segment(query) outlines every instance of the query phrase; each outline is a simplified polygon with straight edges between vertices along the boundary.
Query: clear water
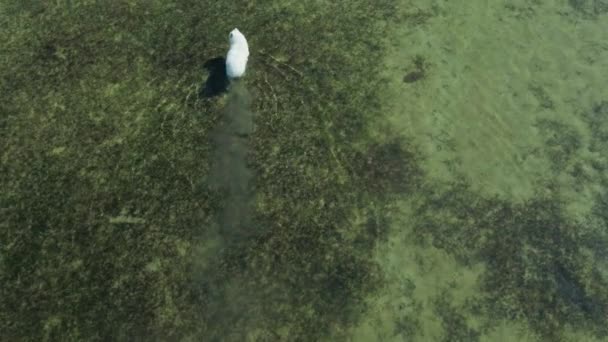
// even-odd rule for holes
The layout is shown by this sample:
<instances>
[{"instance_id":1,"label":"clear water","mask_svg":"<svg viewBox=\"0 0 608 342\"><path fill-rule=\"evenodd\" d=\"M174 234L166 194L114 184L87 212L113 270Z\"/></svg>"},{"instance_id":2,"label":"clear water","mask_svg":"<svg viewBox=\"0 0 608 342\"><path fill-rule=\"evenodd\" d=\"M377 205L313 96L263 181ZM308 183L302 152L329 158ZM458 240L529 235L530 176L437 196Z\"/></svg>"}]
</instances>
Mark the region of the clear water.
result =
<instances>
[{"instance_id":1,"label":"clear water","mask_svg":"<svg viewBox=\"0 0 608 342\"><path fill-rule=\"evenodd\" d=\"M69 1L39 2L0 0L0 145L0 341L608 341L608 117L608 2L601 0L438 1L396 0L225 2L190 1ZM231 84L223 76L229 33L235 26L248 37L251 54L245 78Z\"/></svg>"},{"instance_id":2,"label":"clear water","mask_svg":"<svg viewBox=\"0 0 608 342\"><path fill-rule=\"evenodd\" d=\"M384 294L374 299L375 311L357 331L362 340L479 341L525 341L548 340L593 341L606 339L605 333L594 334L590 323L601 298L592 296L586 289L606 282L605 240L606 224L593 224L606 210L600 198L605 198L606 177L599 164L605 165L607 153L604 133L606 125L606 97L607 47L604 32L608 24L606 3L599 1L578 1L455 2L402 1L402 8L407 16L421 16L420 24L403 24L393 29L386 63L388 86L383 100L390 105L386 118L391 128L406 133L424 152L426 159L423 163L429 183L441 188L465 181L474 194L458 194L456 199L443 199L442 205L456 205L452 208L424 207L424 218L417 217L420 203L427 200L407 198L402 203L387 244L379 249L379 260L391 281ZM490 199L512 203L527 214L509 212L506 217L497 217L495 204L479 204ZM550 213L528 208L542 197L562 204ZM567 267L596 268L598 278L583 280ZM563 218L543 219L532 223L518 215L556 215ZM424 69L424 78L412 82L404 76ZM603 242L591 247L584 236L594 236ZM382 137L387 127L379 124L376 134ZM424 236L426 243L420 244L414 237ZM606 320L605 312L597 316L598 322ZM478 230L482 236L470 236L471 230ZM581 222L570 226L565 220ZM572 235L572 239L557 235Z\"/></svg>"}]
</instances>

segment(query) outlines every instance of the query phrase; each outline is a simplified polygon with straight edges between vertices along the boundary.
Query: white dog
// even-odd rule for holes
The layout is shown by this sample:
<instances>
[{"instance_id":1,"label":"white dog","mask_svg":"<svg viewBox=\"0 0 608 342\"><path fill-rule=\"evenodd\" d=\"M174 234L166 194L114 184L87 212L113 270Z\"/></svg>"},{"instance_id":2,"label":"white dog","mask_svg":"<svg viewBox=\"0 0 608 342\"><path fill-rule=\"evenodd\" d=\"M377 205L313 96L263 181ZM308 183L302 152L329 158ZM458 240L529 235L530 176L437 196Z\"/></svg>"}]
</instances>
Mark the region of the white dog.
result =
<instances>
[{"instance_id":1,"label":"white dog","mask_svg":"<svg viewBox=\"0 0 608 342\"><path fill-rule=\"evenodd\" d=\"M236 28L230 32L229 39L230 47L226 59L226 75L231 79L242 77L245 72L249 54L249 50L247 41L244 35Z\"/></svg>"}]
</instances>

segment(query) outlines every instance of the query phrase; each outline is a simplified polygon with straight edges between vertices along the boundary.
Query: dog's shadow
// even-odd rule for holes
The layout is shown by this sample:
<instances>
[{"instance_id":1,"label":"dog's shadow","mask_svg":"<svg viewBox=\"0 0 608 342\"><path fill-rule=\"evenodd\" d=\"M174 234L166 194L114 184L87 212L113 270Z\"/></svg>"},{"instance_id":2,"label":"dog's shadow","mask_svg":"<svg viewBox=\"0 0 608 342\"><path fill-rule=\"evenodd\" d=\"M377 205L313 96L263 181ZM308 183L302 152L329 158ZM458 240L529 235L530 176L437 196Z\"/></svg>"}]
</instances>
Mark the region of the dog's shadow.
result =
<instances>
[{"instance_id":1,"label":"dog's shadow","mask_svg":"<svg viewBox=\"0 0 608 342\"><path fill-rule=\"evenodd\" d=\"M206 98L217 96L227 91L229 83L226 73L226 66L224 57L216 57L205 62L203 66L209 73L209 75L203 87L201 87L200 96Z\"/></svg>"}]
</instances>

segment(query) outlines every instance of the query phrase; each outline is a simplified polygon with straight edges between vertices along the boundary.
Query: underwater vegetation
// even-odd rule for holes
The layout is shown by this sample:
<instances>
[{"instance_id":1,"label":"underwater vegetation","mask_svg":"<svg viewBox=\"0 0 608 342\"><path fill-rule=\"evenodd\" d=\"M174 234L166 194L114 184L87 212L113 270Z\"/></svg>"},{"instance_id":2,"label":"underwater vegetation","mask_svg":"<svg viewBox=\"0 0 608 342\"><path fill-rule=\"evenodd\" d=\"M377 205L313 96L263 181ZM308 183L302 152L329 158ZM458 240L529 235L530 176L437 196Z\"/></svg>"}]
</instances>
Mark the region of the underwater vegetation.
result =
<instances>
[{"instance_id":1,"label":"underwater vegetation","mask_svg":"<svg viewBox=\"0 0 608 342\"><path fill-rule=\"evenodd\" d=\"M608 122L606 122L605 118L608 113L608 101L603 101L596 104L591 109L584 112L583 114L583 118L590 130L593 138L591 142L590 150L593 152L601 152L608 143Z\"/></svg>"},{"instance_id":2,"label":"underwater vegetation","mask_svg":"<svg viewBox=\"0 0 608 342\"><path fill-rule=\"evenodd\" d=\"M495 197L486 198L471 191L467 182L463 180L446 186L434 185L428 191L429 195L419 206L416 225L412 237L423 246L430 245L448 252L463 265L485 264L485 270L479 278L480 295L461 308L487 321L479 328L481 333L494 324L495 319L525 321L541 340L561 341L563 330L568 329L589 333L601 340L608 337L605 321L608 315L608 260L606 250L608 243L608 204L606 186L608 182L605 174L608 164L604 151L608 146L605 102L602 101L578 113L591 135L590 141L584 141L575 127L553 120L538 120L537 125L545 138L544 153L548 158L555 173L564 172L570 174L581 187L600 184L600 190L596 190L592 212L577 218L569 217L565 209L566 203L560 198L560 190L549 177L546 184L540 184L535 196L521 203L514 203ZM471 337L470 327L462 323L458 333ZM574 158L574 154L587 149L592 157Z\"/></svg>"},{"instance_id":3,"label":"underwater vegetation","mask_svg":"<svg viewBox=\"0 0 608 342\"><path fill-rule=\"evenodd\" d=\"M419 165L423 155L404 137L375 141L366 130L382 108L378 94L383 84L380 72L386 26L392 19L422 26L435 12L414 11L398 19L393 1L306 2L274 2L254 8L250 2L169 1L116 1L110 6L97 1L40 2L3 0L0 14L2 55L0 61L0 187L0 339L29 341L178 340L189 341L320 340L332 333L333 340L348 339L348 331L367 309L365 300L386 283L373 250L389 236L391 200L413 194L420 198L413 238L422 246L433 246L447 252L463 265L486 264L479 283L481 292L463 311L453 304L449 289L429 303L444 330L444 340L474 341L500 319L525 321L543 340L556 341L566 325L605 338L608 309L607 258L608 194L598 191L592 216L584 220L566 217L557 192L539 190L538 195L521 204L475 194L466 183L428 184ZM538 122L546 138L546 151L558 170L564 167L585 182L597 174L605 185L608 104L602 101L582 114L594 136L588 146L573 128L556 121ZM227 34L234 26L231 17L237 17L252 46L246 77L242 81L249 97L245 102L255 129L248 128L223 140L232 95L221 75ZM241 210L231 186L246 186L247 217L235 231L220 230L222 213ZM422 325L418 317L405 317L394 330L406 340ZM224 167L216 145L233 142L235 158ZM428 65L418 56L408 82L424 79ZM583 147L597 153L597 158L575 163L572 156ZM544 109L551 109L551 98L539 87L530 87ZM487 318L485 326L473 326L466 315L472 312ZM217 175L231 177L217 188L208 185ZM405 297L413 294L415 281L403 285Z\"/></svg>"},{"instance_id":4,"label":"underwater vegetation","mask_svg":"<svg viewBox=\"0 0 608 342\"><path fill-rule=\"evenodd\" d=\"M420 154L411 143L405 142L403 138L392 138L391 140L380 143L373 143L368 146L365 151L354 154L350 163L353 176L360 181L361 188L377 196L389 196L393 194L403 194L414 191L416 186L420 183L423 173L419 165Z\"/></svg>"},{"instance_id":5,"label":"underwater vegetation","mask_svg":"<svg viewBox=\"0 0 608 342\"><path fill-rule=\"evenodd\" d=\"M477 341L479 340L480 332L472 328L468 325L465 317L458 308L455 308L450 302L451 297L448 291L444 291L443 294L434 299L433 305L435 314L442 322L443 334L441 341L452 341L456 342Z\"/></svg>"},{"instance_id":6,"label":"underwater vegetation","mask_svg":"<svg viewBox=\"0 0 608 342\"><path fill-rule=\"evenodd\" d=\"M374 23L392 18L392 2L351 1L347 4L310 2L289 5L279 2L253 8L247 2L223 3L200 1L113 2L111 6L95 1L22 2L5 0L0 18L4 29L0 35L3 51L0 63L0 127L2 131L0 250L0 329L3 339L32 340L223 340L313 340L356 321L363 308L362 300L382 279L371 257L375 240L382 237L383 207L368 208L370 203L384 200L382 190L393 186L388 179L364 189L360 186L381 178L408 175L387 157L408 158L407 146L366 144L366 121L378 111L380 40L386 27ZM251 96L256 130L240 138L247 148L239 158L246 161L255 195L254 211L242 231L247 233L229 240L219 238L216 219L234 200L225 191L208 187L214 164L212 137L225 114L222 79L217 78L218 60L226 51L226 34L234 25L229 19L237 14L252 46L247 78L243 80ZM350 222L353 211L372 212L372 218L362 223ZM205 70L215 70L216 78L206 83Z\"/></svg>"},{"instance_id":7,"label":"underwater vegetation","mask_svg":"<svg viewBox=\"0 0 608 342\"><path fill-rule=\"evenodd\" d=\"M568 4L578 13L580 13L583 17L592 18L597 18L597 16L604 14L608 12L608 2L605 0L568 0Z\"/></svg>"},{"instance_id":8,"label":"underwater vegetation","mask_svg":"<svg viewBox=\"0 0 608 342\"><path fill-rule=\"evenodd\" d=\"M583 146L581 134L573 127L554 120L544 119L539 119L536 124L542 135L546 137L543 154L547 156L551 163L551 169L555 172L559 172L569 167L572 160L576 157L576 154Z\"/></svg>"},{"instance_id":9,"label":"underwater vegetation","mask_svg":"<svg viewBox=\"0 0 608 342\"><path fill-rule=\"evenodd\" d=\"M530 84L529 89L532 94L537 100L540 104L541 108L550 110L554 109L554 102L551 98L547 92L542 86L535 84Z\"/></svg>"},{"instance_id":10,"label":"underwater vegetation","mask_svg":"<svg viewBox=\"0 0 608 342\"><path fill-rule=\"evenodd\" d=\"M524 319L539 336L548 341L558 340L562 330L566 325L586 331L591 331L599 338L605 338L608 334L604 323L608 312L608 278L606 274L605 246L608 241L606 230L608 223L606 219L575 221L565 216L563 205L555 194L540 194L520 205L494 198L483 198L469 191L465 183L453 184L450 190L438 193L420 207L420 217L413 236L422 244L430 244L451 254L465 266L481 262L486 265L486 270L481 277L480 284L483 294L473 306L487 318ZM606 206L597 209L605 213ZM598 200L598 206L606 205Z\"/></svg>"}]
</instances>

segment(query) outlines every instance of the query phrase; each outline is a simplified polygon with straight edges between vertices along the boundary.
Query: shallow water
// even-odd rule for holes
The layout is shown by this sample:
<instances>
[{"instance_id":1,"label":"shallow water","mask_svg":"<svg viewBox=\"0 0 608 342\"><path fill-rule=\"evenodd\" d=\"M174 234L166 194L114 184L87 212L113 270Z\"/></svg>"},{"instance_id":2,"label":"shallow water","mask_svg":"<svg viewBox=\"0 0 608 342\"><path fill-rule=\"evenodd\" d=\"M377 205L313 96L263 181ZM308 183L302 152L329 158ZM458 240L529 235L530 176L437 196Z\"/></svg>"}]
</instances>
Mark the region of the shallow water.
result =
<instances>
[{"instance_id":1,"label":"shallow water","mask_svg":"<svg viewBox=\"0 0 608 342\"><path fill-rule=\"evenodd\" d=\"M410 14L419 11L436 13L422 24L398 28L394 30L395 41L387 61L390 83L385 101L393 105L389 121L420 141L429 156L427 168L433 178L450 179L456 173L474 180L474 188L487 194L499 194L510 199L521 200L531 196L536 182L557 176L565 189L571 188L575 180L562 174L566 165L552 165L548 155L540 151L553 132L545 130L539 122L546 120L568 125L583 143L590 141L590 131L582 115L606 98L606 41L602 39L605 16L588 18L565 3L548 1L542 4L529 1L488 4L483 2L451 5L403 2L403 9ZM402 81L402 76L414 68L412 61L419 54L429 66L424 81L409 84ZM584 193L571 194L574 202L589 203ZM572 157L585 158L586 149L582 148Z\"/></svg>"},{"instance_id":2,"label":"shallow water","mask_svg":"<svg viewBox=\"0 0 608 342\"><path fill-rule=\"evenodd\" d=\"M608 341L608 90L608 3L603 0L455 2L432 0L277 1L264 5L251 2L161 1L139 2L61 1L42 3L0 0L0 21L8 28L0 33L0 141L1 147L0 197L0 341L152 340L183 341ZM237 26L247 37L252 51L245 77L226 88L223 63L228 32Z\"/></svg>"},{"instance_id":3,"label":"shallow water","mask_svg":"<svg viewBox=\"0 0 608 342\"><path fill-rule=\"evenodd\" d=\"M426 159L423 163L430 186L440 188L464 181L475 196L462 196L462 207L470 211L481 198L496 198L513 203L525 203L548 192L563 205L559 210L567 220L593 221L605 208L596 202L607 191L604 170L594 170L593 164L605 164L608 153L605 140L597 135L589 118L607 99L608 46L604 37L608 21L606 4L602 2L530 1L502 2L470 1L466 2L418 1L401 1L401 9L406 17L416 17L420 20L396 26L389 36L390 51L385 61L388 86L384 94L388 125L379 120L375 135L380 139L389 129L402 132L423 150ZM364 324L354 330L354 340L412 341L533 341L540 340L597 341L608 339L605 333L595 334L583 324L575 323L577 313L569 313L556 325L563 333L550 336L538 330L525 310L518 311L522 301L536 301L528 276L535 277L534 270L524 271L517 283L522 293L499 290L499 296L523 296L505 318L487 303L488 268L497 267L482 256L464 264L455 260L459 255L444 244L412 242L420 233L421 222L415 217L419 199L410 199L401 202L386 245L378 249L378 257L390 281L383 294L373 299L372 309ZM538 324L552 325L557 297L575 296L573 292L552 291L554 282L560 283L562 278L556 268L548 268L546 291L553 300L539 304ZM442 232L421 232L434 240L441 239L437 234L451 234L451 230L465 229L467 217L476 210L463 213L456 208L438 220L440 225L458 222ZM599 252L578 267L598 267L606 282L607 260ZM566 243L577 244L577 240L563 241L547 250L548 255L558 255ZM509 232L492 234L498 244L508 244ZM522 228L523 234L550 228L540 225ZM574 227L583 236L591 228L583 225ZM601 110L600 125L605 125L607 112ZM529 267L547 260L533 258ZM607 226L603 223L598 234L605 236ZM504 229L503 224L496 224L490 230ZM599 297L590 296L589 301L604 301ZM524 234L521 244L529 244ZM429 215L444 215L429 210ZM414 80L415 72L423 76ZM604 310L601 320L608 318ZM504 272L519 271L507 268ZM515 220L506 225L517 225ZM488 229L480 223L479 229Z\"/></svg>"}]
</instances>

